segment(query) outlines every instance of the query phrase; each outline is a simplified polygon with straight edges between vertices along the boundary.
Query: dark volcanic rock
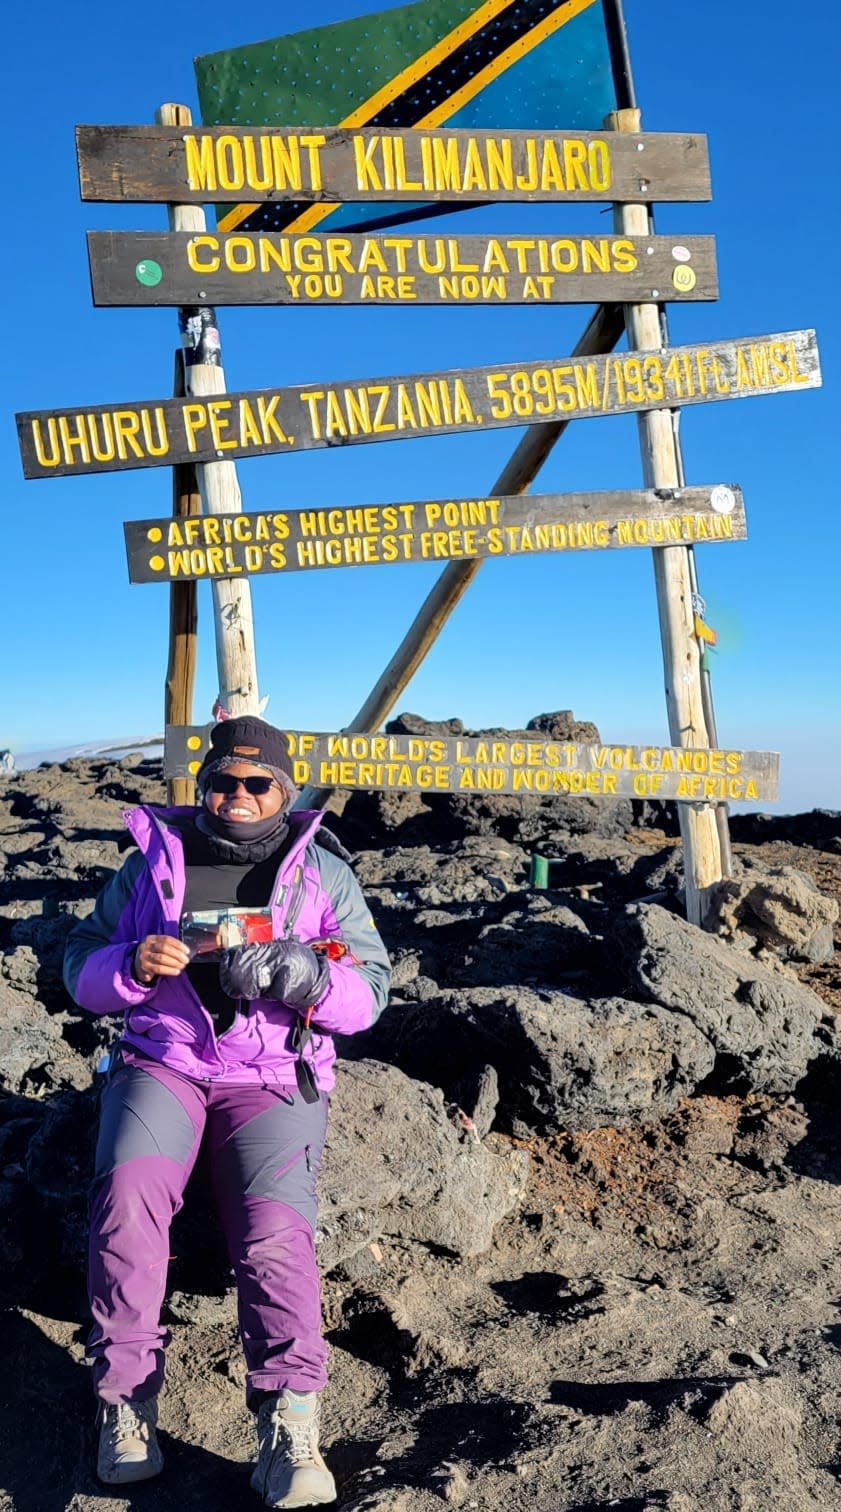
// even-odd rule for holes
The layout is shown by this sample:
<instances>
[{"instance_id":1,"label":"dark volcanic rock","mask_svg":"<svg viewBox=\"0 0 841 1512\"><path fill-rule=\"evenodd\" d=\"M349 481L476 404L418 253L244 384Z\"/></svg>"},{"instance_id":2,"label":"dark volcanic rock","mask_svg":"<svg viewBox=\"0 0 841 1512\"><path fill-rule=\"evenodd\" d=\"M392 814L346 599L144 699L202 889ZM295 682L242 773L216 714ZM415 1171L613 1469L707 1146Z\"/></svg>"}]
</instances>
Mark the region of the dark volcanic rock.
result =
<instances>
[{"instance_id":1,"label":"dark volcanic rock","mask_svg":"<svg viewBox=\"0 0 841 1512\"><path fill-rule=\"evenodd\" d=\"M395 1067L367 1060L340 1066L336 1090L331 1099L331 1118L320 1181L319 1262L328 1270L353 1255L371 1241L383 1237L410 1239L466 1256L479 1254L490 1245L494 1225L520 1202L529 1164L524 1152L509 1150L494 1155L471 1130L463 1130L448 1114L440 1091L407 1077Z\"/></svg>"},{"instance_id":2,"label":"dark volcanic rock","mask_svg":"<svg viewBox=\"0 0 841 1512\"><path fill-rule=\"evenodd\" d=\"M67 1090L40 1101L32 1097L12 1096L0 1097L0 1245L0 1293L6 1302L24 1303L41 1287L46 1285L52 1308L64 1307L67 1289L76 1303L81 1295L85 1263L88 1195L92 1170L98 1096L93 1087L82 1090Z\"/></svg>"},{"instance_id":3,"label":"dark volcanic rock","mask_svg":"<svg viewBox=\"0 0 841 1512\"><path fill-rule=\"evenodd\" d=\"M447 991L404 1010L397 1041L398 1061L413 1075L440 1080L449 1096L477 1066L492 1065L497 1073L500 1096L499 1124L516 1133L587 1129L606 1124L622 1124L669 1109L711 1073L715 1057L708 1039L686 1019L657 1006L616 998L588 1001L557 991L510 987L506 990L479 988L455 993Z\"/></svg>"},{"instance_id":4,"label":"dark volcanic rock","mask_svg":"<svg viewBox=\"0 0 841 1512\"><path fill-rule=\"evenodd\" d=\"M730 831L734 840L754 844L762 844L771 841L781 841L835 853L841 850L841 811L816 809L804 814L790 815L771 815L764 813L749 813L730 816Z\"/></svg>"},{"instance_id":5,"label":"dark volcanic rock","mask_svg":"<svg viewBox=\"0 0 841 1512\"><path fill-rule=\"evenodd\" d=\"M820 1049L814 1034L823 1014L820 1000L791 976L759 964L753 957L699 930L654 904L630 907L615 928L616 943L623 950L628 979L634 993L686 1017L708 1041L728 1072L758 1091L786 1092L796 1084Z\"/></svg>"},{"instance_id":6,"label":"dark volcanic rock","mask_svg":"<svg viewBox=\"0 0 841 1512\"><path fill-rule=\"evenodd\" d=\"M29 984L37 969L35 957L27 957L22 961L20 948L12 959L13 968L27 967L26 979L0 980L0 1090L16 1093L53 1089L71 1084L82 1085L90 1079L89 1069L72 1052L65 1038L65 1024L61 1017L51 1017L34 995Z\"/></svg>"},{"instance_id":7,"label":"dark volcanic rock","mask_svg":"<svg viewBox=\"0 0 841 1512\"><path fill-rule=\"evenodd\" d=\"M540 894L524 898L521 906L514 905L499 918L471 931L461 960L451 957L445 980L470 986L489 985L561 985L572 976L577 978L595 967L601 947L600 939L591 935L579 913L559 901L556 895Z\"/></svg>"},{"instance_id":8,"label":"dark volcanic rock","mask_svg":"<svg viewBox=\"0 0 841 1512\"><path fill-rule=\"evenodd\" d=\"M784 959L817 963L831 961L834 954L833 926L839 915L838 902L823 895L810 877L795 867L768 867L756 862L737 862L734 877L718 888L711 922L725 937L746 948L771 950Z\"/></svg>"}]
</instances>

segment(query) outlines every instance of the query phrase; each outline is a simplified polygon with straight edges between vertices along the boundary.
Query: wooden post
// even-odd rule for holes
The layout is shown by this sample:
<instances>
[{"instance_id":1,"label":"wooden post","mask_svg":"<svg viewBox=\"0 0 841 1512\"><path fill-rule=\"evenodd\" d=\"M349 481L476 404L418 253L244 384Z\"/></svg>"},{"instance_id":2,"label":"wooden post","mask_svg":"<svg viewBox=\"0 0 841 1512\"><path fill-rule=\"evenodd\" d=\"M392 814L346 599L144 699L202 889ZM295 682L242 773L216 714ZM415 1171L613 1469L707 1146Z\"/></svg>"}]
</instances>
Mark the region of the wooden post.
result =
<instances>
[{"instance_id":1,"label":"wooden post","mask_svg":"<svg viewBox=\"0 0 841 1512\"><path fill-rule=\"evenodd\" d=\"M675 746L704 747L712 744L704 707L699 646L694 632L693 591L688 548L681 546L657 548L652 552L661 636L670 737ZM714 891L723 878L721 847L714 805L679 804L678 809L683 844L687 916L690 922L703 925ZM637 417L645 485L653 488L680 486L680 468L671 413L666 409L648 411ZM658 304L626 305L625 320L630 348L637 350L658 350L663 346ZM647 234L650 226L646 204L617 204L614 213L616 228L628 234ZM626 108L609 115L606 125L620 133L640 132L640 111ZM645 178L645 165L640 161L640 178Z\"/></svg>"},{"instance_id":2,"label":"wooden post","mask_svg":"<svg viewBox=\"0 0 841 1512\"><path fill-rule=\"evenodd\" d=\"M258 713L259 701L250 583L245 579L213 579L212 588L220 705L230 714ZM207 306L180 309L178 313L184 351L186 391L192 395L204 397L225 393L225 380L215 310ZM204 511L213 514L239 512L242 506L235 465L229 459L195 466L196 476ZM171 231L203 232L206 228L205 212L199 204L167 206ZM187 106L167 103L158 108L155 119L158 125L191 126L192 114Z\"/></svg>"},{"instance_id":3,"label":"wooden post","mask_svg":"<svg viewBox=\"0 0 841 1512\"><path fill-rule=\"evenodd\" d=\"M482 559L450 563L440 575L394 654L362 706L345 728L362 732L377 730L418 668L452 612L480 569ZM522 494L527 491L554 446L570 422L562 420L556 423L529 427L490 491L490 496ZM623 332L622 306L606 305L597 308L575 347L572 356L588 356L609 352L615 347ZM323 806L332 789L309 787L303 790L298 802L301 807Z\"/></svg>"},{"instance_id":4,"label":"wooden post","mask_svg":"<svg viewBox=\"0 0 841 1512\"><path fill-rule=\"evenodd\" d=\"M170 612L169 655L165 691L165 724L192 724L192 706L197 650L197 583L193 580L170 583ZM201 500L198 492L194 465L181 463L173 466L173 517L178 519L200 514ZM167 783L168 804L190 806L195 802L195 784L193 778L171 778ZM185 385L183 353L179 348L176 352L173 392L176 397L184 397Z\"/></svg>"}]
</instances>

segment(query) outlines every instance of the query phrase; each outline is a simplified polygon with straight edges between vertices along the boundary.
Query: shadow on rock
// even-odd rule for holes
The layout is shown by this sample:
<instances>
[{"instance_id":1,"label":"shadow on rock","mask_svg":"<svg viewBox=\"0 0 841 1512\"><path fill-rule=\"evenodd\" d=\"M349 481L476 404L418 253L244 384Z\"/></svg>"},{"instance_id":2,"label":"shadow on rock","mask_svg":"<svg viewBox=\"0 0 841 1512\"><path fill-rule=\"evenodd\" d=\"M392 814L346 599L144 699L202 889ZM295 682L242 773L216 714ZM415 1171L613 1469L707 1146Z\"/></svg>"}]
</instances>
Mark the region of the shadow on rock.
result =
<instances>
[{"instance_id":1,"label":"shadow on rock","mask_svg":"<svg viewBox=\"0 0 841 1512\"><path fill-rule=\"evenodd\" d=\"M398 1455L379 1461L386 1474L377 1485L377 1505L388 1506L390 1502L379 1498L395 1496L395 1505L406 1505L396 1499L399 1491L416 1490L430 1486L430 1467L453 1461L483 1471L523 1452L540 1434L533 1407L504 1398L483 1396L482 1400L457 1400L412 1411L412 1442ZM337 1445L330 1448L330 1463L336 1474L343 1501L358 1495L367 1487L373 1489L370 1469L353 1472L359 1458L353 1445ZM437 1487L445 1502L451 1500ZM342 1458L349 1449L350 1459Z\"/></svg>"},{"instance_id":2,"label":"shadow on rock","mask_svg":"<svg viewBox=\"0 0 841 1512\"><path fill-rule=\"evenodd\" d=\"M18 1096L0 1099L0 1148L4 1162L4 1178L0 1183L0 1213L4 1221L0 1254L3 1260L0 1295L5 1303L29 1305L53 1318L76 1319L84 1307L84 1269L86 1249L87 1196L93 1160L97 1103L95 1090L64 1091L45 1101Z\"/></svg>"},{"instance_id":3,"label":"shadow on rock","mask_svg":"<svg viewBox=\"0 0 841 1512\"><path fill-rule=\"evenodd\" d=\"M415 1342L411 1331L399 1326L391 1310L379 1295L358 1290L350 1299L345 1308L342 1324L327 1335L331 1345L386 1372L392 1379L405 1376L408 1362Z\"/></svg>"},{"instance_id":4,"label":"shadow on rock","mask_svg":"<svg viewBox=\"0 0 841 1512\"><path fill-rule=\"evenodd\" d=\"M774 1164L795 1174L834 1184L841 1184L841 1131L838 1119L838 1100L841 1093L841 1066L837 1061L822 1057L812 1064L807 1075L796 1087L796 1101L790 1098L787 1104L772 1110L763 1118L758 1134L765 1170ZM797 1119L796 1133L785 1134Z\"/></svg>"},{"instance_id":5,"label":"shadow on rock","mask_svg":"<svg viewBox=\"0 0 841 1512\"><path fill-rule=\"evenodd\" d=\"M670 1493L664 1489L647 1493L644 1497L635 1497L594 1501L576 1504L567 1508L565 1512L605 1512L609 1508L616 1512L653 1512L657 1508L667 1509L670 1505Z\"/></svg>"},{"instance_id":6,"label":"shadow on rock","mask_svg":"<svg viewBox=\"0 0 841 1512\"><path fill-rule=\"evenodd\" d=\"M530 1272L515 1279L489 1283L492 1290L501 1297L511 1312L522 1314L536 1314L548 1321L579 1321L604 1312L604 1307L594 1304L604 1293L605 1288L600 1282L594 1282L588 1290L578 1293L570 1289L569 1278L554 1272Z\"/></svg>"},{"instance_id":7,"label":"shadow on rock","mask_svg":"<svg viewBox=\"0 0 841 1512\"><path fill-rule=\"evenodd\" d=\"M632 1401L646 1405L657 1423L664 1421L670 1409L676 1404L693 1417L703 1419L716 1399L742 1377L714 1376L669 1378L651 1381L622 1381L588 1384L577 1381L555 1380L550 1387L549 1401L555 1405L565 1406L588 1416L614 1416L625 1410Z\"/></svg>"},{"instance_id":8,"label":"shadow on rock","mask_svg":"<svg viewBox=\"0 0 841 1512\"><path fill-rule=\"evenodd\" d=\"M162 1478L136 1487L104 1488L95 1476L96 1443L95 1410L88 1369L73 1361L62 1347L47 1338L31 1319L11 1313L4 1318L0 1404L4 1425L4 1457L0 1480L15 1512L62 1512L79 1497L119 1497L120 1505L146 1512L183 1512L184 1505L244 1505L247 1494L245 1469L199 1447L174 1442L163 1432L160 1437L167 1465Z\"/></svg>"}]
</instances>

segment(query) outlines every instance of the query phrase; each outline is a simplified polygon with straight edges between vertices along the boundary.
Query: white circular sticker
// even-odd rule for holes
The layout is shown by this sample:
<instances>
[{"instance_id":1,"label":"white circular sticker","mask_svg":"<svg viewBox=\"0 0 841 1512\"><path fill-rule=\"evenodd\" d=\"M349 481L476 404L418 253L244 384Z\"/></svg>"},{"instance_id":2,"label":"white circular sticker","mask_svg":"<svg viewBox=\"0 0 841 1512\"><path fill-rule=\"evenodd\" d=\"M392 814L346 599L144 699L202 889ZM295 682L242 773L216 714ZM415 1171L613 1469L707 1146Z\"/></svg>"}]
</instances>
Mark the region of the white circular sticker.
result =
<instances>
[{"instance_id":1,"label":"white circular sticker","mask_svg":"<svg viewBox=\"0 0 841 1512\"><path fill-rule=\"evenodd\" d=\"M712 509L716 512L728 515L734 509L736 500L732 489L725 485L717 485L711 490L710 501Z\"/></svg>"},{"instance_id":2,"label":"white circular sticker","mask_svg":"<svg viewBox=\"0 0 841 1512\"><path fill-rule=\"evenodd\" d=\"M687 262L691 260L691 250L684 245L679 244L672 247L672 255L675 260L679 262Z\"/></svg>"}]
</instances>

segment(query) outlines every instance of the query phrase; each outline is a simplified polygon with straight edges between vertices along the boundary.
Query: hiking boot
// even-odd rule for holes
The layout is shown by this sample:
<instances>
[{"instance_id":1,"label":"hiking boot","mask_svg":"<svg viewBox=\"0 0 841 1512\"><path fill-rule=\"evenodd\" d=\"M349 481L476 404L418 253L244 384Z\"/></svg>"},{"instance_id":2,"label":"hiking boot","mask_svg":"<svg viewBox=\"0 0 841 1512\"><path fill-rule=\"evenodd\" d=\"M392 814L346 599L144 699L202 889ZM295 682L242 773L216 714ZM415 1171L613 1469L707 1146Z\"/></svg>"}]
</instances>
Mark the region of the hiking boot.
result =
<instances>
[{"instance_id":1,"label":"hiking boot","mask_svg":"<svg viewBox=\"0 0 841 1512\"><path fill-rule=\"evenodd\" d=\"M142 1481L156 1476L163 1469L163 1458L156 1438L157 1406L156 1398L136 1403L101 1403L99 1413L100 1432L97 1465L97 1474L100 1480L112 1486Z\"/></svg>"},{"instance_id":2,"label":"hiking boot","mask_svg":"<svg viewBox=\"0 0 841 1512\"><path fill-rule=\"evenodd\" d=\"M273 1508L299 1508L334 1502L337 1493L333 1477L325 1465L318 1448L320 1405L317 1392L301 1393L286 1388L282 1394L269 1396L258 1410L258 1460L251 1479L252 1488L262 1495L266 1506Z\"/></svg>"}]
</instances>

